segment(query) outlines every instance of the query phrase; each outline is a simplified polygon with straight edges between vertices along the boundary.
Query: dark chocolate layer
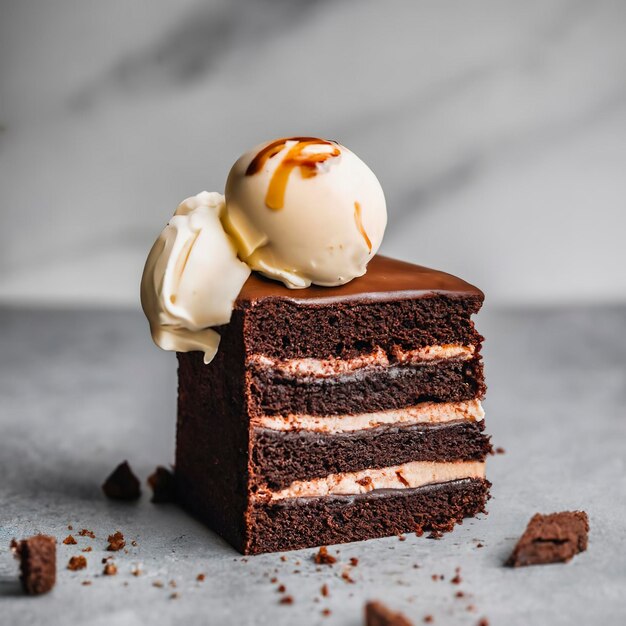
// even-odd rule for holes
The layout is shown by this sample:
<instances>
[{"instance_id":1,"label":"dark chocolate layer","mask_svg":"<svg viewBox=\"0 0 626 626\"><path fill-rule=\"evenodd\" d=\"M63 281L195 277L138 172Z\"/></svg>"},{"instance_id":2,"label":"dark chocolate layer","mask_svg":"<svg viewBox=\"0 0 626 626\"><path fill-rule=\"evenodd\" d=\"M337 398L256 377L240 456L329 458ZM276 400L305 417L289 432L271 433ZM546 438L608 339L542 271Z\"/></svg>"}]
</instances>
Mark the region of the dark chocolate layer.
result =
<instances>
[{"instance_id":1,"label":"dark chocolate layer","mask_svg":"<svg viewBox=\"0 0 626 626\"><path fill-rule=\"evenodd\" d=\"M268 487L273 490L283 489L296 480L308 480L337 473L352 472L366 469L387 467L414 461L483 461L491 450L490 438L482 433L484 422L457 421L439 425L422 424L405 426L381 426L376 428L346 433L328 434L303 431L286 432L257 428L253 430L251 437L251 480L255 485Z\"/></svg>"},{"instance_id":2,"label":"dark chocolate layer","mask_svg":"<svg viewBox=\"0 0 626 626\"><path fill-rule=\"evenodd\" d=\"M296 549L363 540L431 529L441 532L449 531L465 517L473 516L484 511L489 494L490 483L483 479L464 479L414 489L398 490L384 490L356 496L342 496L285 500L270 504L255 504L250 512L246 543L242 550L248 554Z\"/></svg>"},{"instance_id":3,"label":"dark chocolate layer","mask_svg":"<svg viewBox=\"0 0 626 626\"><path fill-rule=\"evenodd\" d=\"M249 410L252 415L298 414L321 415L353 414L401 408L427 401L460 401L481 398L485 391L482 362L479 356L467 361L453 360L415 365L399 365L386 368L363 369L356 374L336 378L302 379L288 378L269 369L252 369L247 372L249 391Z\"/></svg>"}]
</instances>

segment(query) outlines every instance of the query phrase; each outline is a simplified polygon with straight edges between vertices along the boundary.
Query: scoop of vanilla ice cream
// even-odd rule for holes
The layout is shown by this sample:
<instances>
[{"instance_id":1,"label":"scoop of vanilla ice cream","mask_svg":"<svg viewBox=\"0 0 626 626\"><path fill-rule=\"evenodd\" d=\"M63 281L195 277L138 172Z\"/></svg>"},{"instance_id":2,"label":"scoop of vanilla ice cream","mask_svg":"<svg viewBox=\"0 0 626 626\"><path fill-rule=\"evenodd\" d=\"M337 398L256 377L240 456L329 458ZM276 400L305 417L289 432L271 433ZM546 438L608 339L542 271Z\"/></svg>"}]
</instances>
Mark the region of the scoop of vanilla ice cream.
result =
<instances>
[{"instance_id":1,"label":"scoop of vanilla ice cream","mask_svg":"<svg viewBox=\"0 0 626 626\"><path fill-rule=\"evenodd\" d=\"M338 286L366 273L367 264L377 251L382 241L387 219L385 197L379 181L367 165L352 152L336 142L306 137L279 140L260 145L241 156L231 169L225 188L226 209L222 217L223 225L235 242L239 256L253 269L292 288L305 288L312 283L324 286Z\"/></svg>"},{"instance_id":2,"label":"scoop of vanilla ice cream","mask_svg":"<svg viewBox=\"0 0 626 626\"><path fill-rule=\"evenodd\" d=\"M184 352L197 350L205 352L204 360L207 364L214 358L221 336L209 327L228 323L231 317L234 302L250 273L250 268L237 258L236 248L219 221L224 209L224 196L218 193L209 193L205 191L183 201L152 247L146 262L141 284L141 304L150 324L152 339L160 348Z\"/></svg>"}]
</instances>

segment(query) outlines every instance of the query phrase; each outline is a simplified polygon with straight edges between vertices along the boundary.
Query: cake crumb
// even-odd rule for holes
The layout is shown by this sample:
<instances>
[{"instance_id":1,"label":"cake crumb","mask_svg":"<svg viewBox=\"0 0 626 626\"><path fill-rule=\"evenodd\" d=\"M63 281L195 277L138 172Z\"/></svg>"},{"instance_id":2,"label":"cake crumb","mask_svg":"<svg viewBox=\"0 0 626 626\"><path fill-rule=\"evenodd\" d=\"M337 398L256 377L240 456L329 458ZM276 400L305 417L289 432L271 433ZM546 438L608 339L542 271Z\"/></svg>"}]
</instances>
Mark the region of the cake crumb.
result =
<instances>
[{"instance_id":1,"label":"cake crumb","mask_svg":"<svg viewBox=\"0 0 626 626\"><path fill-rule=\"evenodd\" d=\"M131 570L131 574L136 577L140 576L143 573L141 569L137 566Z\"/></svg>"},{"instance_id":2,"label":"cake crumb","mask_svg":"<svg viewBox=\"0 0 626 626\"><path fill-rule=\"evenodd\" d=\"M476 548L483 548L484 546L484 544L479 542L479 543L476 544Z\"/></svg>"},{"instance_id":3,"label":"cake crumb","mask_svg":"<svg viewBox=\"0 0 626 626\"><path fill-rule=\"evenodd\" d=\"M179 598L179 593L177 592L172 592L169 597L170 599L174 600Z\"/></svg>"},{"instance_id":4,"label":"cake crumb","mask_svg":"<svg viewBox=\"0 0 626 626\"><path fill-rule=\"evenodd\" d=\"M320 592L323 597L328 597L329 595L329 589L327 584L322 585Z\"/></svg>"},{"instance_id":5,"label":"cake crumb","mask_svg":"<svg viewBox=\"0 0 626 626\"><path fill-rule=\"evenodd\" d=\"M324 564L331 565L337 562L336 557L330 554L326 546L320 546L318 553L314 557L314 562L317 564Z\"/></svg>"},{"instance_id":6,"label":"cake crumb","mask_svg":"<svg viewBox=\"0 0 626 626\"><path fill-rule=\"evenodd\" d=\"M10 544L10 549L16 559L20 560L20 582L25 593L29 595L40 595L48 592L54 587L56 580L56 541L54 537L40 534L18 541L13 539Z\"/></svg>"},{"instance_id":7,"label":"cake crumb","mask_svg":"<svg viewBox=\"0 0 626 626\"><path fill-rule=\"evenodd\" d=\"M124 548L126 544L125 542L124 535L119 531L117 531L113 534L109 535L107 539L109 543L106 549L109 551L118 551Z\"/></svg>"},{"instance_id":8,"label":"cake crumb","mask_svg":"<svg viewBox=\"0 0 626 626\"><path fill-rule=\"evenodd\" d=\"M462 578L461 577L458 573L449 581L453 584L459 584L462 582Z\"/></svg>"},{"instance_id":9,"label":"cake crumb","mask_svg":"<svg viewBox=\"0 0 626 626\"><path fill-rule=\"evenodd\" d=\"M459 591L456 592L455 595L456 598L462 598L466 595L465 594L464 592L459 590Z\"/></svg>"},{"instance_id":10,"label":"cake crumb","mask_svg":"<svg viewBox=\"0 0 626 626\"><path fill-rule=\"evenodd\" d=\"M270 583L274 584L276 583L278 579L276 577L272 577L270 580Z\"/></svg>"},{"instance_id":11,"label":"cake crumb","mask_svg":"<svg viewBox=\"0 0 626 626\"><path fill-rule=\"evenodd\" d=\"M84 537L88 537L94 539L96 538L95 534L93 531L83 528L78 533L78 535Z\"/></svg>"},{"instance_id":12,"label":"cake crumb","mask_svg":"<svg viewBox=\"0 0 626 626\"><path fill-rule=\"evenodd\" d=\"M73 526L71 524L67 526L67 529L71 531L73 530Z\"/></svg>"},{"instance_id":13,"label":"cake crumb","mask_svg":"<svg viewBox=\"0 0 626 626\"><path fill-rule=\"evenodd\" d=\"M171 588L176 588L177 586L177 585L176 581L172 579L172 580L168 581L170 582L168 583Z\"/></svg>"},{"instance_id":14,"label":"cake crumb","mask_svg":"<svg viewBox=\"0 0 626 626\"><path fill-rule=\"evenodd\" d=\"M424 616L423 621L425 623L433 623L434 621L434 617L431 615L429 614Z\"/></svg>"},{"instance_id":15,"label":"cake crumb","mask_svg":"<svg viewBox=\"0 0 626 626\"><path fill-rule=\"evenodd\" d=\"M379 601L369 601L365 606L365 620L366 626L413 626L411 621L401 613L390 610L386 605Z\"/></svg>"},{"instance_id":16,"label":"cake crumb","mask_svg":"<svg viewBox=\"0 0 626 626\"><path fill-rule=\"evenodd\" d=\"M113 562L107 561L104 566L103 571L103 575L110 576L117 575L118 571L117 567Z\"/></svg>"},{"instance_id":17,"label":"cake crumb","mask_svg":"<svg viewBox=\"0 0 626 626\"><path fill-rule=\"evenodd\" d=\"M331 615L331 610L327 608L326 608L322 610L321 613L324 617L327 617Z\"/></svg>"},{"instance_id":18,"label":"cake crumb","mask_svg":"<svg viewBox=\"0 0 626 626\"><path fill-rule=\"evenodd\" d=\"M84 548L80 551L85 552L90 552L92 551L92 547L90 546L88 546Z\"/></svg>"},{"instance_id":19,"label":"cake crumb","mask_svg":"<svg viewBox=\"0 0 626 626\"><path fill-rule=\"evenodd\" d=\"M406 541L406 536L404 535L398 535L398 540L401 541Z\"/></svg>"},{"instance_id":20,"label":"cake crumb","mask_svg":"<svg viewBox=\"0 0 626 626\"><path fill-rule=\"evenodd\" d=\"M416 526L415 530L415 534L418 538L419 537L423 536L424 532L424 530L421 526L417 525Z\"/></svg>"},{"instance_id":21,"label":"cake crumb","mask_svg":"<svg viewBox=\"0 0 626 626\"><path fill-rule=\"evenodd\" d=\"M92 584L92 581L88 580L84 580L86 581L82 581L81 585L86 586L88 586Z\"/></svg>"},{"instance_id":22,"label":"cake crumb","mask_svg":"<svg viewBox=\"0 0 626 626\"><path fill-rule=\"evenodd\" d=\"M512 567L517 567L569 561L577 554L587 549L589 524L587 513L580 511L567 511L559 513L545 514L534 514L505 564Z\"/></svg>"},{"instance_id":23,"label":"cake crumb","mask_svg":"<svg viewBox=\"0 0 626 626\"><path fill-rule=\"evenodd\" d=\"M489 622L487 618L485 616L478 621L477 626L489 626Z\"/></svg>"},{"instance_id":24,"label":"cake crumb","mask_svg":"<svg viewBox=\"0 0 626 626\"><path fill-rule=\"evenodd\" d=\"M287 561L287 557L285 555L281 555L280 558L280 559L282 562L286 562Z\"/></svg>"},{"instance_id":25,"label":"cake crumb","mask_svg":"<svg viewBox=\"0 0 626 626\"><path fill-rule=\"evenodd\" d=\"M77 542L74 537L70 534L63 540L63 544L68 545L75 545L78 543Z\"/></svg>"},{"instance_id":26,"label":"cake crumb","mask_svg":"<svg viewBox=\"0 0 626 626\"><path fill-rule=\"evenodd\" d=\"M199 582L203 582L205 579L205 575L204 573L200 573L196 576L196 580Z\"/></svg>"},{"instance_id":27,"label":"cake crumb","mask_svg":"<svg viewBox=\"0 0 626 626\"><path fill-rule=\"evenodd\" d=\"M293 597L288 595L289 596L285 596L280 599L279 603L285 605L290 605L294 603Z\"/></svg>"},{"instance_id":28,"label":"cake crumb","mask_svg":"<svg viewBox=\"0 0 626 626\"><path fill-rule=\"evenodd\" d=\"M131 544L133 547L137 547L138 544L136 540L132 540L131 543Z\"/></svg>"},{"instance_id":29,"label":"cake crumb","mask_svg":"<svg viewBox=\"0 0 626 626\"><path fill-rule=\"evenodd\" d=\"M87 561L85 557L81 555L76 556L72 556L69 560L67 567L68 570L75 571L83 569L87 567Z\"/></svg>"},{"instance_id":30,"label":"cake crumb","mask_svg":"<svg viewBox=\"0 0 626 626\"><path fill-rule=\"evenodd\" d=\"M152 586L158 588L162 588L164 587L164 583L163 582L159 580L156 580L152 582Z\"/></svg>"},{"instance_id":31,"label":"cake crumb","mask_svg":"<svg viewBox=\"0 0 626 626\"><path fill-rule=\"evenodd\" d=\"M151 502L156 504L165 503L172 503L176 501L176 494L174 473L162 466L157 466L154 472L148 477L147 482L153 492Z\"/></svg>"},{"instance_id":32,"label":"cake crumb","mask_svg":"<svg viewBox=\"0 0 626 626\"><path fill-rule=\"evenodd\" d=\"M359 563L359 559L355 557L351 557L349 560L350 565L354 567L356 567Z\"/></svg>"},{"instance_id":33,"label":"cake crumb","mask_svg":"<svg viewBox=\"0 0 626 626\"><path fill-rule=\"evenodd\" d=\"M347 583L354 584L355 580L351 577L350 572L351 571L347 568L343 570L341 574L341 578Z\"/></svg>"},{"instance_id":34,"label":"cake crumb","mask_svg":"<svg viewBox=\"0 0 626 626\"><path fill-rule=\"evenodd\" d=\"M498 454L505 454L506 451L505 450L503 447L496 447L495 449L495 453Z\"/></svg>"},{"instance_id":35,"label":"cake crumb","mask_svg":"<svg viewBox=\"0 0 626 626\"><path fill-rule=\"evenodd\" d=\"M281 593L285 593L286 589L285 585L281 584L277 589L277 592Z\"/></svg>"},{"instance_id":36,"label":"cake crumb","mask_svg":"<svg viewBox=\"0 0 626 626\"><path fill-rule=\"evenodd\" d=\"M141 494L140 483L130 467L127 461L123 461L108 477L102 486L103 493L109 498L112 499L130 501L138 499Z\"/></svg>"}]
</instances>

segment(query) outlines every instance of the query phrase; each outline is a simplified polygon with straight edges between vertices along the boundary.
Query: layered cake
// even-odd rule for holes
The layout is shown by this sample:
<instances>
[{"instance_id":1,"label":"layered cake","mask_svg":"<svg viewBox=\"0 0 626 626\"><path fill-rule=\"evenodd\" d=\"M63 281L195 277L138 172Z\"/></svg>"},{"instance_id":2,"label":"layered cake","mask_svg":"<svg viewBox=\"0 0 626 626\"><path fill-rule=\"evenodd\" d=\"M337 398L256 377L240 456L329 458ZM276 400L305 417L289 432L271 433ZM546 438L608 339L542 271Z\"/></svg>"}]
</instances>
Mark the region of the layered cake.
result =
<instances>
[{"instance_id":1,"label":"layered cake","mask_svg":"<svg viewBox=\"0 0 626 626\"><path fill-rule=\"evenodd\" d=\"M384 197L372 172L342 145L311 138L294 138L268 143L245 154L230 171L225 197L203 193L183 203L149 255L142 285L142 300L156 343L178 352L179 368L176 485L180 503L243 553L250 554L331 544L430 529L438 533L485 509L489 489L484 461L491 448L480 401L485 393L480 337L471 319L484 302L481 290L452 275L376 255L386 221Z\"/></svg>"}]
</instances>

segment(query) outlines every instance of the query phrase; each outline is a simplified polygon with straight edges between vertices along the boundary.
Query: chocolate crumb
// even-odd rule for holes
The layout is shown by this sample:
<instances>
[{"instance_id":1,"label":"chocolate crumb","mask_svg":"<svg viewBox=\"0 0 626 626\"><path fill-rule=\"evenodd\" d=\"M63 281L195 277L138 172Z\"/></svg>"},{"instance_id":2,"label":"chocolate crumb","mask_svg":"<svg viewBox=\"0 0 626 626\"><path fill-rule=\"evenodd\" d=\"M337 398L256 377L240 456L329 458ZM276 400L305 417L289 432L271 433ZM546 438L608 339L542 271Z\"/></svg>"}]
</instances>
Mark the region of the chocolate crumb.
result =
<instances>
[{"instance_id":1,"label":"chocolate crumb","mask_svg":"<svg viewBox=\"0 0 626 626\"><path fill-rule=\"evenodd\" d=\"M489 626L489 622L487 618L483 617L478 621L477 626Z\"/></svg>"},{"instance_id":2,"label":"chocolate crumb","mask_svg":"<svg viewBox=\"0 0 626 626\"><path fill-rule=\"evenodd\" d=\"M330 554L326 546L320 547L318 553L314 557L314 562L317 564L324 564L331 565L337 562L336 557Z\"/></svg>"},{"instance_id":3,"label":"chocolate crumb","mask_svg":"<svg viewBox=\"0 0 626 626\"><path fill-rule=\"evenodd\" d=\"M322 610L321 613L324 617L327 617L331 615L331 610L327 608L326 608Z\"/></svg>"},{"instance_id":4,"label":"chocolate crumb","mask_svg":"<svg viewBox=\"0 0 626 626\"><path fill-rule=\"evenodd\" d=\"M462 581L461 575L457 574L449 581L453 584L460 584Z\"/></svg>"},{"instance_id":5,"label":"chocolate crumb","mask_svg":"<svg viewBox=\"0 0 626 626\"><path fill-rule=\"evenodd\" d=\"M286 589L285 585L281 584L277 589L277 590L279 593L283 593L287 590Z\"/></svg>"},{"instance_id":6,"label":"chocolate crumb","mask_svg":"<svg viewBox=\"0 0 626 626\"><path fill-rule=\"evenodd\" d=\"M67 529L71 531L73 530L73 526L71 524L67 526Z\"/></svg>"},{"instance_id":7,"label":"chocolate crumb","mask_svg":"<svg viewBox=\"0 0 626 626\"><path fill-rule=\"evenodd\" d=\"M201 573L197 575L196 580L200 582L201 582L205 580L205 574L203 573Z\"/></svg>"},{"instance_id":8,"label":"chocolate crumb","mask_svg":"<svg viewBox=\"0 0 626 626\"><path fill-rule=\"evenodd\" d=\"M85 557L81 555L76 556L72 556L69 560L67 567L68 570L75 571L83 569L87 567L87 561Z\"/></svg>"},{"instance_id":9,"label":"chocolate crumb","mask_svg":"<svg viewBox=\"0 0 626 626\"><path fill-rule=\"evenodd\" d=\"M93 531L83 528L78 533L78 535L84 537L88 537L94 539L96 538L95 534Z\"/></svg>"},{"instance_id":10,"label":"chocolate crumb","mask_svg":"<svg viewBox=\"0 0 626 626\"><path fill-rule=\"evenodd\" d=\"M117 566L112 562L107 561L103 569L103 575L110 576L116 575L118 572Z\"/></svg>"},{"instance_id":11,"label":"chocolate crumb","mask_svg":"<svg viewBox=\"0 0 626 626\"><path fill-rule=\"evenodd\" d=\"M70 534L63 540L63 544L68 545L75 545L78 543L77 542L74 537Z\"/></svg>"},{"instance_id":12,"label":"chocolate crumb","mask_svg":"<svg viewBox=\"0 0 626 626\"><path fill-rule=\"evenodd\" d=\"M158 466L152 474L148 477L147 481L153 492L151 503L172 503L176 501L176 497L175 478L173 472L162 466Z\"/></svg>"},{"instance_id":13,"label":"chocolate crumb","mask_svg":"<svg viewBox=\"0 0 626 626\"><path fill-rule=\"evenodd\" d=\"M92 551L92 547L90 546L88 546L84 548L80 551L85 552L90 552Z\"/></svg>"},{"instance_id":14,"label":"chocolate crumb","mask_svg":"<svg viewBox=\"0 0 626 626\"><path fill-rule=\"evenodd\" d=\"M56 580L56 541L54 537L40 534L20 541L13 539L10 545L11 550L16 558L20 560L20 579L24 592L29 595L40 595L48 592L54 587Z\"/></svg>"},{"instance_id":15,"label":"chocolate crumb","mask_svg":"<svg viewBox=\"0 0 626 626\"><path fill-rule=\"evenodd\" d=\"M465 595L466 594L462 591L458 591L455 593L455 597L458 598L463 598Z\"/></svg>"},{"instance_id":16,"label":"chocolate crumb","mask_svg":"<svg viewBox=\"0 0 626 626\"><path fill-rule=\"evenodd\" d=\"M377 601L369 601L365 606L365 620L366 626L413 626L411 622L402 613L393 611L381 602Z\"/></svg>"},{"instance_id":17,"label":"chocolate crumb","mask_svg":"<svg viewBox=\"0 0 626 626\"><path fill-rule=\"evenodd\" d=\"M277 578L276 577L272 577L270 580L270 583L275 584L277 582Z\"/></svg>"},{"instance_id":18,"label":"chocolate crumb","mask_svg":"<svg viewBox=\"0 0 626 626\"><path fill-rule=\"evenodd\" d=\"M322 585L320 592L323 597L328 597L329 595L329 589L327 584Z\"/></svg>"},{"instance_id":19,"label":"chocolate crumb","mask_svg":"<svg viewBox=\"0 0 626 626\"><path fill-rule=\"evenodd\" d=\"M125 542L124 535L119 531L117 531L113 534L108 536L108 541L109 543L106 549L109 551L118 551L124 548L126 544Z\"/></svg>"},{"instance_id":20,"label":"chocolate crumb","mask_svg":"<svg viewBox=\"0 0 626 626\"><path fill-rule=\"evenodd\" d=\"M292 596L285 596L280 599L279 603L285 605L289 605L293 604L294 601Z\"/></svg>"},{"instance_id":21,"label":"chocolate crumb","mask_svg":"<svg viewBox=\"0 0 626 626\"><path fill-rule=\"evenodd\" d=\"M425 624L426 623L433 623L434 621L434 619L432 615L428 614L429 615L424 616L423 620Z\"/></svg>"},{"instance_id":22,"label":"chocolate crumb","mask_svg":"<svg viewBox=\"0 0 626 626\"><path fill-rule=\"evenodd\" d=\"M169 598L173 600L179 598L179 596L178 592L174 592L170 594Z\"/></svg>"},{"instance_id":23,"label":"chocolate crumb","mask_svg":"<svg viewBox=\"0 0 626 626\"><path fill-rule=\"evenodd\" d=\"M355 567L358 565L359 561L359 559L355 557L351 557L349 560L349 562L351 566Z\"/></svg>"},{"instance_id":24,"label":"chocolate crumb","mask_svg":"<svg viewBox=\"0 0 626 626\"><path fill-rule=\"evenodd\" d=\"M110 474L102 486L102 490L108 498L129 501L136 500L141 496L140 482L132 471L127 461L124 461Z\"/></svg>"},{"instance_id":25,"label":"chocolate crumb","mask_svg":"<svg viewBox=\"0 0 626 626\"><path fill-rule=\"evenodd\" d=\"M476 548L483 548L484 546L485 545L481 543L477 543L476 546Z\"/></svg>"},{"instance_id":26,"label":"chocolate crumb","mask_svg":"<svg viewBox=\"0 0 626 626\"><path fill-rule=\"evenodd\" d=\"M341 574L341 578L346 582L351 584L355 584L355 580L350 576L350 573L348 569L344 569Z\"/></svg>"},{"instance_id":27,"label":"chocolate crumb","mask_svg":"<svg viewBox=\"0 0 626 626\"><path fill-rule=\"evenodd\" d=\"M506 451L505 450L503 447L496 447L495 449L495 453L498 454L505 454Z\"/></svg>"},{"instance_id":28,"label":"chocolate crumb","mask_svg":"<svg viewBox=\"0 0 626 626\"><path fill-rule=\"evenodd\" d=\"M92 581L88 580L85 580L84 582L83 580L81 584L84 586L88 586L92 584Z\"/></svg>"},{"instance_id":29,"label":"chocolate crumb","mask_svg":"<svg viewBox=\"0 0 626 626\"><path fill-rule=\"evenodd\" d=\"M131 543L131 544L133 547L137 547L137 545L138 545L136 540L132 540Z\"/></svg>"},{"instance_id":30,"label":"chocolate crumb","mask_svg":"<svg viewBox=\"0 0 626 626\"><path fill-rule=\"evenodd\" d=\"M587 549L589 524L587 514L580 511L567 511L553 514L535 514L531 519L509 558L505 564L512 567L516 567L569 561L577 554Z\"/></svg>"}]
</instances>

